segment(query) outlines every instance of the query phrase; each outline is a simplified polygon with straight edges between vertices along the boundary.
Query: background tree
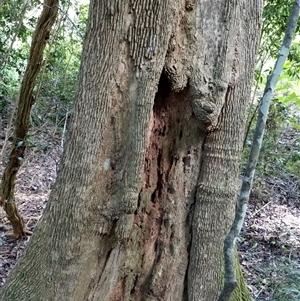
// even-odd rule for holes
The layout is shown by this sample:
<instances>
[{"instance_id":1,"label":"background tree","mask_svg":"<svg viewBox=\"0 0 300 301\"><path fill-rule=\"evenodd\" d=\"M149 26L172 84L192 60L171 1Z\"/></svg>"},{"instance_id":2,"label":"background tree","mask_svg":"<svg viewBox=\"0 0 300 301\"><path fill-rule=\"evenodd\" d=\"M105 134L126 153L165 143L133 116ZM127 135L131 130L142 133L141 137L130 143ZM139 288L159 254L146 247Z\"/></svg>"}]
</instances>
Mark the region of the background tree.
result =
<instances>
[{"instance_id":1,"label":"background tree","mask_svg":"<svg viewBox=\"0 0 300 301\"><path fill-rule=\"evenodd\" d=\"M262 99L252 145L249 159L238 199L234 222L224 242L224 256L225 276L224 287L218 301L229 301L231 295L237 284L235 273L235 268L234 253L235 243L240 233L245 217L251 191L253 183L256 166L258 161L264 135L265 128L269 110L270 104L274 94L276 85L282 72L286 60L288 55L293 38L296 29L299 16L300 4L300 0L295 0L291 9L290 17L286 29L285 36L283 40L281 49L279 53L274 69L268 80Z\"/></svg>"},{"instance_id":2,"label":"background tree","mask_svg":"<svg viewBox=\"0 0 300 301\"><path fill-rule=\"evenodd\" d=\"M17 112L16 123L13 138L13 147L9 158L9 162L4 171L1 183L0 198L0 205L3 206L7 214L8 218L12 222L15 237L18 238L22 237L26 231L24 222L16 207L14 194L14 190L16 175L23 160L26 147L25 137L28 131L29 125L30 110L35 101L35 96L33 95L33 91L35 84L35 80L42 64L43 58L43 52L48 39L49 39L50 30L56 19L58 8L58 1L54 0L46 0L35 31L33 36L28 63L22 82L21 86Z\"/></svg>"},{"instance_id":3,"label":"background tree","mask_svg":"<svg viewBox=\"0 0 300 301\"><path fill-rule=\"evenodd\" d=\"M88 4L79 4L77 0L72 1L60 1L58 20L53 26L52 33L45 48L44 58L34 91L36 102L32 109L30 120L32 130L28 134L27 144L31 146L35 145L37 140L35 134L43 134L49 136L49 132L44 129L52 127L51 136L60 135L60 125L64 123L64 118L74 99L76 81L78 73L83 35L85 28ZM6 126L8 116L12 115L20 88L20 83L25 72L31 40L43 2L39 1L24 1L22 7L15 1L8 1L0 10L0 62L1 66L0 75L0 119L2 123L2 128ZM8 160L5 150L1 149L1 159L5 165ZM8 128L6 135L12 139L12 131Z\"/></svg>"},{"instance_id":4,"label":"background tree","mask_svg":"<svg viewBox=\"0 0 300 301\"><path fill-rule=\"evenodd\" d=\"M14 237L21 238L26 232L25 226L15 204L14 197L14 183L17 172L23 160L26 147L30 147L32 141L28 132L30 124L38 126L50 119L57 127L65 116L62 108L67 107L64 111L68 111L68 104L73 100L74 89L79 63L79 51L81 46L78 41L82 39L82 27L76 29L79 39L72 38L73 31L67 26L60 25L68 20L67 9L71 5L59 7L64 12L60 16L59 20L54 29L54 34L50 37L49 32L55 20L58 9L57 1L55 15L48 14L49 9L45 6L34 33L31 45L29 61L25 71L23 70L26 59L25 55L29 52L29 43L28 39L37 21L36 17L31 17L38 3L25 1L22 7L18 7L15 3L6 3L1 12L1 25L7 35L0 35L1 45L0 49L3 54L0 58L2 66L0 83L3 89L0 96L1 118L7 114L10 103L13 103L13 96L18 88L16 83L17 77L23 75L20 96L17 106L17 115L14 120L14 110L12 110L12 118L7 130L4 146L1 150L1 159L7 162L1 184L1 203L4 207L8 217L14 228ZM6 150L9 138L13 143L10 155L5 159ZM33 113L31 111L32 105L38 101ZM43 52L46 47L45 61L43 57ZM45 21L46 18L52 18L51 22ZM43 4L39 4L37 8L43 8ZM55 92L56 98L50 98ZM10 134L10 127L15 128ZM44 33L46 38L40 38ZM12 15L17 16L14 21ZM52 43L55 38L55 47ZM68 42L68 46L62 46ZM55 127L53 132L58 131ZM73 28L77 26L72 23ZM38 131L41 133L41 126ZM46 5L51 6L50 2ZM59 73L57 70L59 65Z\"/></svg>"},{"instance_id":5,"label":"background tree","mask_svg":"<svg viewBox=\"0 0 300 301\"><path fill-rule=\"evenodd\" d=\"M44 214L29 244L25 255L11 275L0 295L4 300L62 300L169 300L216 300L222 284L223 272L222 250L224 237L231 223L234 211L244 124L250 91L260 26L261 3L257 1L220 1L216 2L170 1L91 1L88 28L84 47L79 84L67 145L63 156L60 174Z\"/></svg>"}]
</instances>

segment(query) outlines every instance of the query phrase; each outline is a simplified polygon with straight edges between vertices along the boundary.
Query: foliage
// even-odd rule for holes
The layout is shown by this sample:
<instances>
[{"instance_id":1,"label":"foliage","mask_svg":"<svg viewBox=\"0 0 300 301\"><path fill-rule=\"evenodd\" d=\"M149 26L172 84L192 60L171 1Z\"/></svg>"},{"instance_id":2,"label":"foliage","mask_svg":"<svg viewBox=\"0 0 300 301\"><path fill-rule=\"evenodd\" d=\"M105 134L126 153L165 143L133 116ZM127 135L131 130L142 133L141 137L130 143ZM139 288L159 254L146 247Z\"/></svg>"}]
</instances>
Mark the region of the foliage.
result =
<instances>
[{"instance_id":1,"label":"foliage","mask_svg":"<svg viewBox=\"0 0 300 301\"><path fill-rule=\"evenodd\" d=\"M63 125L63 119L69 110L75 95L75 89L80 62L81 54L81 50L87 17L88 9L88 4L83 4L79 5L78 1L61 1L60 8L60 15L51 36L46 50L45 57L41 72L37 80L38 84L35 88L36 101L32 111L31 120L33 126L40 126L46 122L54 123L56 127ZM1 116L5 116L9 113L8 109L12 107L13 101L18 93L20 84L26 64L31 40L32 33L37 21L37 16L43 1L24 1L24 6L16 5L21 1L8 1L0 8L0 60L2 67L0 71L0 109Z\"/></svg>"},{"instance_id":2,"label":"foliage","mask_svg":"<svg viewBox=\"0 0 300 301\"><path fill-rule=\"evenodd\" d=\"M262 269L262 278L267 278L271 280L266 282L266 289L274 292L273 293L272 300L275 301L300 300L300 270L299 263L293 261L288 262L281 262L277 265L272 265L265 269Z\"/></svg>"},{"instance_id":3,"label":"foliage","mask_svg":"<svg viewBox=\"0 0 300 301\"><path fill-rule=\"evenodd\" d=\"M264 7L263 14L263 27L260 50L259 51L259 55L258 64L260 68L265 66L266 62L271 58L275 59L277 57L285 31L285 30L293 0L267 0ZM299 44L296 39L291 46L291 50L288 57L288 61L292 63L288 71L289 75L295 77L300 78L300 65ZM298 21L298 25L296 31L296 36L300 34L300 24ZM262 74L256 73L256 75L260 75ZM259 80L257 76L256 80Z\"/></svg>"},{"instance_id":4,"label":"foliage","mask_svg":"<svg viewBox=\"0 0 300 301\"><path fill-rule=\"evenodd\" d=\"M54 123L56 128L62 128L65 116L69 111L75 96L76 83L81 57L81 50L87 17L87 5L81 5L76 12L73 7L67 6L64 8L57 25L56 30L47 50L46 58L43 70L40 75L39 80L39 85L36 92L38 100L33 110L32 119L33 123L37 126L47 121ZM68 11L71 11L76 17L76 24L69 18Z\"/></svg>"},{"instance_id":5,"label":"foliage","mask_svg":"<svg viewBox=\"0 0 300 301\"><path fill-rule=\"evenodd\" d=\"M281 174L281 175L292 174L300 178L300 160L299 151L300 135L295 131L290 130L293 128L297 129L299 125L299 116L298 116L300 96L293 91L289 91L288 87L286 87L282 94L278 94L277 98L274 99L270 109L269 117L267 122L266 137L262 148L261 165L265 173L274 175ZM285 84L283 80L283 87Z\"/></svg>"},{"instance_id":6,"label":"foliage","mask_svg":"<svg viewBox=\"0 0 300 301\"><path fill-rule=\"evenodd\" d=\"M300 165L299 147L300 139L298 135L289 142L286 137L283 137L285 132L288 128L293 128L300 131L300 117L298 113L300 109L300 46L299 42L300 26L299 22L296 32L296 36L285 64L283 73L276 88L276 93L271 105L267 125L266 132L261 152L260 161L256 172L262 177L267 174L270 175L284 176L290 173L294 176L300 177L299 169ZM294 0L282 1L284 0L266 0L263 14L263 29L257 67L255 71L255 84L253 101L249 110L248 121L248 126L245 141L245 150L243 156L243 167L249 155L252 136L257 119L256 115L262 93L269 75L271 73L274 60L278 54L285 31L290 9ZM281 141L284 138L285 142Z\"/></svg>"},{"instance_id":7,"label":"foliage","mask_svg":"<svg viewBox=\"0 0 300 301\"><path fill-rule=\"evenodd\" d=\"M293 176L300 178L300 156L299 147L300 143L299 122L300 96L292 84L285 73L279 83L279 87L270 107L266 128L264 140L261 151L260 160L257 167L257 172L260 177L264 177L266 175L275 175L282 178ZM245 166L250 150L252 133L253 133L257 117L255 116L251 125L249 138L246 141L246 145L243 156L243 166ZM256 105L253 105L251 108L250 114L255 114Z\"/></svg>"},{"instance_id":8,"label":"foliage","mask_svg":"<svg viewBox=\"0 0 300 301\"><path fill-rule=\"evenodd\" d=\"M15 99L18 92L20 79L25 69L25 64L27 59L29 47L27 41L31 35L34 27L33 27L36 22L36 18L33 14L25 21L24 17L26 13L35 6L36 6L39 1L25 1L20 7L20 1L7 1L1 6L0 15L0 63L1 67L0 72L0 113L1 117L7 114L9 109L13 104L13 99ZM16 47L17 44L22 45L20 44L24 43L21 48L20 46Z\"/></svg>"}]
</instances>

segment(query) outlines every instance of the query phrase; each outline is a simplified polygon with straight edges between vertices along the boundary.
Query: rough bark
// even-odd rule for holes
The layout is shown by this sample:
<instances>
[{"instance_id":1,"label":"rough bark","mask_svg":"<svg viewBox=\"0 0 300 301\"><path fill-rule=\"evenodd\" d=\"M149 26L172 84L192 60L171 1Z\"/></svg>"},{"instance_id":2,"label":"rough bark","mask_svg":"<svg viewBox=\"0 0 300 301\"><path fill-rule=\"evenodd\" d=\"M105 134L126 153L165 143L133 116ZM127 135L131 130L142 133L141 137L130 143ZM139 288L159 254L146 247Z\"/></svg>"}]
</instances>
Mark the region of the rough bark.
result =
<instances>
[{"instance_id":1,"label":"rough bark","mask_svg":"<svg viewBox=\"0 0 300 301\"><path fill-rule=\"evenodd\" d=\"M262 144L266 122L268 117L269 107L274 94L276 85L283 70L284 64L287 58L296 28L299 16L300 6L300 0L294 0L282 45L273 71L269 77L265 89L264 94L261 101L256 128L254 133L252 146L247 166L245 171L236 209L235 218L230 230L225 239L224 244L224 255L225 277L225 281L223 289L218 301L229 301L231 295L237 284L235 273L234 254L235 242L241 230L245 217L256 168Z\"/></svg>"},{"instance_id":2,"label":"rough bark","mask_svg":"<svg viewBox=\"0 0 300 301\"><path fill-rule=\"evenodd\" d=\"M55 21L58 11L58 0L46 0L40 17L38 21L37 26L33 35L28 63L22 82L21 86L16 119L13 137L13 147L9 157L9 161L3 173L0 190L0 205L3 206L9 220L12 224L15 238L19 238L25 235L26 231L24 222L16 206L14 194L15 181L17 173L22 163L26 146L26 140L25 138L29 128L30 111L34 101L33 91L35 84L35 80L42 64L43 56L43 52L48 39L51 28Z\"/></svg>"},{"instance_id":3,"label":"rough bark","mask_svg":"<svg viewBox=\"0 0 300 301\"><path fill-rule=\"evenodd\" d=\"M206 79L208 91L202 95L211 95L212 102L216 105L217 119L213 119L214 130L209 132L205 138L201 160L201 166L197 188L196 198L192 228L192 238L188 272L189 300L216 300L222 286L223 276L220 272L223 268L223 240L231 224L236 203L240 156L242 148L243 129L249 99L255 55L258 45L258 38L260 23L261 2L257 1L243 3L239 1L226 2L217 2L222 8L216 10L213 3L207 4L207 9L218 22L220 28L214 38L207 39L211 43L199 53L207 53L210 48L209 58L213 61L206 66L204 62L200 71L207 70L211 83ZM205 81L201 81L198 87L205 87ZM204 28L203 32L209 32L208 28Z\"/></svg>"},{"instance_id":4,"label":"rough bark","mask_svg":"<svg viewBox=\"0 0 300 301\"><path fill-rule=\"evenodd\" d=\"M29 300L23 296L31 296L31 300L99 300L103 301L136 300L216 300L222 283L222 251L224 237L232 220L239 159L242 142L244 124L257 44L261 5L259 1L218 1L213 4L209 1L155 0L124 1L92 0L79 80L78 93L60 172L45 212L27 248L25 255L11 274L0 296L6 300Z\"/></svg>"}]
</instances>

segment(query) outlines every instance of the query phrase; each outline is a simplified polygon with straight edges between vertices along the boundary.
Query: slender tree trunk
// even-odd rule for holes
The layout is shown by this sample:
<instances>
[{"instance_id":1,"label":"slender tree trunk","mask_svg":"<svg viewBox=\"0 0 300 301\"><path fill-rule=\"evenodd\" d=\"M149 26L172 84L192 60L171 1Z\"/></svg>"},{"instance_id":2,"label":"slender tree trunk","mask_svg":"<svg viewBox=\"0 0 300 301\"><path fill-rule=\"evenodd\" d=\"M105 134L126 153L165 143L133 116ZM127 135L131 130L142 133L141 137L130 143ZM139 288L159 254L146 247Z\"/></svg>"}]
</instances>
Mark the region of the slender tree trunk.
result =
<instances>
[{"instance_id":1,"label":"slender tree trunk","mask_svg":"<svg viewBox=\"0 0 300 301\"><path fill-rule=\"evenodd\" d=\"M17 173L23 160L26 147L26 140L25 138L29 128L30 111L34 101L33 91L35 84L35 80L42 64L44 48L49 38L50 30L56 19L58 11L58 0L45 0L44 6L32 39L32 41L28 63L21 85L15 128L13 138L13 147L9 157L9 162L4 170L0 189L0 205L3 206L9 220L12 224L15 238L19 238L25 235L26 231L24 222L16 206L14 193L15 181Z\"/></svg>"},{"instance_id":2,"label":"slender tree trunk","mask_svg":"<svg viewBox=\"0 0 300 301\"><path fill-rule=\"evenodd\" d=\"M218 301L229 301L231 295L236 285L236 281L234 263L234 254L235 242L241 230L246 213L249 198L252 187L255 171L259 156L262 143L269 110L269 107L274 94L275 88L283 69L285 61L286 61L293 38L296 29L299 16L300 6L300 0L295 0L292 7L284 38L274 69L267 82L263 96L261 101L259 113L250 154L248 163L246 168L236 209L235 218L231 228L225 239L224 244L225 277L225 284L219 299Z\"/></svg>"},{"instance_id":3,"label":"slender tree trunk","mask_svg":"<svg viewBox=\"0 0 300 301\"><path fill-rule=\"evenodd\" d=\"M11 274L0 296L6 300L95 300L108 301L131 300L198 300L215 301L222 286L223 268L222 252L224 237L232 220L244 126L259 35L261 6L260 1L183 1L179 0L101 1L92 0L79 80L78 93L60 172L46 209L27 248L26 254Z\"/></svg>"}]
</instances>

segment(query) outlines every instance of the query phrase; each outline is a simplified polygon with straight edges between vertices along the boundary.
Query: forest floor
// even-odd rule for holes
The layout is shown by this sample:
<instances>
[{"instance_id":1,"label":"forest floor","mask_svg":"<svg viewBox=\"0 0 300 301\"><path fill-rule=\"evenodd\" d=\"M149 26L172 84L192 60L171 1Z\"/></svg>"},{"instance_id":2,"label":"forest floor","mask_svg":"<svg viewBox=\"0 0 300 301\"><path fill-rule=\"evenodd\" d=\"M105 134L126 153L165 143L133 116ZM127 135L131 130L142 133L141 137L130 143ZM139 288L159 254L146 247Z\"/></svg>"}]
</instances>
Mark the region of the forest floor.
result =
<instances>
[{"instance_id":1,"label":"forest floor","mask_svg":"<svg viewBox=\"0 0 300 301\"><path fill-rule=\"evenodd\" d=\"M247 215L244 226L238 245L240 260L249 289L253 298L258 301L267 300L277 301L300 300L300 182L294 179L283 180L274 176L261 179L257 176L251 198ZM55 181L57 168L61 154L60 141L45 131L41 131L35 134L36 140L31 142L31 148L27 151L25 160L18 174L18 178L16 182L16 202L21 213L24 218L27 229L33 231L36 224L41 216L47 202L48 196ZM0 286L3 285L8 274L22 254L30 236L17 241L13 240L11 227L5 215L4 209L0 207ZM0 151L4 145L5 128L0 129ZM4 167L0 162L0 176Z\"/></svg>"}]
</instances>

